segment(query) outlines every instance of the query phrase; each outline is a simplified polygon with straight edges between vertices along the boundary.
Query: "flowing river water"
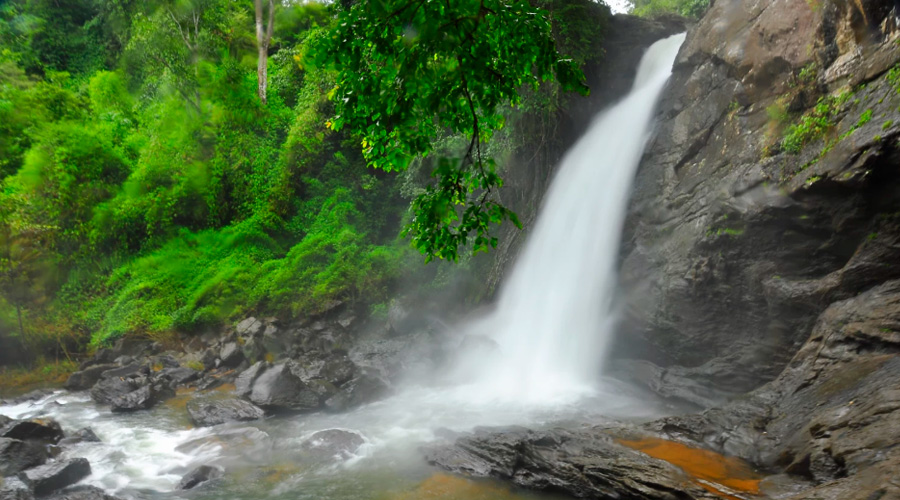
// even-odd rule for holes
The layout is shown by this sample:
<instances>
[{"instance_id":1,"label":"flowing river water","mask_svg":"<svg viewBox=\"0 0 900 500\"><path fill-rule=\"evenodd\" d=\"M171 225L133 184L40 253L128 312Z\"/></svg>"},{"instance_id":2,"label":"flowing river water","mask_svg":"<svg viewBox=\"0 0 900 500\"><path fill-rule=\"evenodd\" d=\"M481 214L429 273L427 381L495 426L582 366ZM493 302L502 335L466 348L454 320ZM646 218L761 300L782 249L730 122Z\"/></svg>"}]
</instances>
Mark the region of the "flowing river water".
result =
<instances>
[{"instance_id":1,"label":"flowing river water","mask_svg":"<svg viewBox=\"0 0 900 500\"><path fill-rule=\"evenodd\" d=\"M435 387L408 385L389 398L343 414L311 414L193 429L183 405L192 394L181 395L149 411L118 415L94 404L87 393L57 392L38 401L0 408L0 413L15 418L51 416L68 431L91 427L103 442L67 446L64 457L86 457L94 473L84 481L128 499L240 499L395 500L430 499L550 500L555 497L511 490L505 485L443 476L423 462L420 447L440 437L481 426L523 425L534 428L606 418L643 420L672 411L640 390L598 375L615 319L612 308L619 237L631 183L650 131L655 104L665 85L684 34L655 43L644 56L631 94L600 116L562 162L523 254L503 288L496 312L474 324L459 328L494 338L501 349L460 361L460 370L468 375L469 382ZM352 454L313 453L304 444L314 432L328 429L343 429L359 434L365 443ZM227 471L223 478L186 492L174 489L183 475L199 465L216 465Z\"/></svg>"}]
</instances>

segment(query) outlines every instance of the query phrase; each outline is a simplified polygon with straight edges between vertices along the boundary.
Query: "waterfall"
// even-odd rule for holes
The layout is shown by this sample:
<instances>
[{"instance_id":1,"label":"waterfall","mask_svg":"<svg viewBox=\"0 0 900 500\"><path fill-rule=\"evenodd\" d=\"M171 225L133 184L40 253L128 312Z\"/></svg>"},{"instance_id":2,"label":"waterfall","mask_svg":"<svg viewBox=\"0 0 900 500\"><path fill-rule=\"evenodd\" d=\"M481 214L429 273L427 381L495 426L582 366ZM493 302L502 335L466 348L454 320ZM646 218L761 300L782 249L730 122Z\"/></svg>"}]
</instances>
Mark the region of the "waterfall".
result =
<instances>
[{"instance_id":1,"label":"waterfall","mask_svg":"<svg viewBox=\"0 0 900 500\"><path fill-rule=\"evenodd\" d=\"M479 379L472 396L479 399L542 403L558 402L560 397L584 392L597 380L615 319L611 310L616 284L616 265L621 233L632 182L651 129L654 108L670 75L676 56L686 36L681 34L657 42L649 48L640 63L636 79L630 92L623 100L598 116L588 131L566 155L546 196L537 220L523 250L501 290L496 311L473 327L473 331L492 337L500 346L499 352L470 363L470 369L478 365Z\"/></svg>"}]
</instances>

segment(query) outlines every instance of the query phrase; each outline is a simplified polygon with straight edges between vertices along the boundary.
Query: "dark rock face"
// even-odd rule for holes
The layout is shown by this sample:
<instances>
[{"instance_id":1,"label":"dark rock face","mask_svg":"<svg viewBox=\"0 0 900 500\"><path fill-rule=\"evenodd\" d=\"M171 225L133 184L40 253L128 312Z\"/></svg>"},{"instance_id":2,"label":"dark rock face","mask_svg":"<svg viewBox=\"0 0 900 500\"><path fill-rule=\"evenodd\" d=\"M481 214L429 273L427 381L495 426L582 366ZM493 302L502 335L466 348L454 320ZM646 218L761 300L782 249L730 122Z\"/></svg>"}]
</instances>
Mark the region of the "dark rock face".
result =
<instances>
[{"instance_id":1,"label":"dark rock face","mask_svg":"<svg viewBox=\"0 0 900 500\"><path fill-rule=\"evenodd\" d=\"M2 477L14 475L29 468L41 465L47 461L48 455L45 447L42 443L33 441L23 441L15 439L5 438L0 438L0 477Z\"/></svg>"},{"instance_id":2,"label":"dark rock face","mask_svg":"<svg viewBox=\"0 0 900 500\"><path fill-rule=\"evenodd\" d=\"M81 458L76 458L52 463L25 471L18 476L25 484L31 487L35 495L39 497L48 495L80 481L91 474L91 468L87 459Z\"/></svg>"},{"instance_id":3,"label":"dark rock face","mask_svg":"<svg viewBox=\"0 0 900 500\"><path fill-rule=\"evenodd\" d=\"M216 479L222 476L223 472L220 468L206 465L197 468L185 475L179 483L176 489L183 490L191 489L201 484L210 480Z\"/></svg>"},{"instance_id":4,"label":"dark rock face","mask_svg":"<svg viewBox=\"0 0 900 500\"><path fill-rule=\"evenodd\" d=\"M244 359L244 354L236 342L230 342L225 344L220 352L219 357L221 361L221 366L232 368L238 366Z\"/></svg>"},{"instance_id":5,"label":"dark rock face","mask_svg":"<svg viewBox=\"0 0 900 500\"><path fill-rule=\"evenodd\" d=\"M282 363L268 368L256 378L249 396L250 401L261 407L274 410L307 411L317 409L320 405L319 396L297 376L293 374L287 363Z\"/></svg>"},{"instance_id":6,"label":"dark rock face","mask_svg":"<svg viewBox=\"0 0 900 500\"><path fill-rule=\"evenodd\" d=\"M657 131L638 172L625 235L621 276L629 314L614 358L639 357L661 368L644 365L620 367L630 376L666 394L708 406L754 389L778 376L803 343L819 316L831 304L899 276L897 238L900 232L894 213L900 210L900 176L897 172L898 96L882 74L899 59L893 39L898 35L893 1L851 2L826 1L816 10L803 0L756 2L720 0L689 34L660 107ZM845 105L837 106L831 130L796 153L782 150L782 141L790 121L815 106L819 97L868 80L866 89L857 89ZM860 117L869 110L876 119L861 124Z\"/></svg>"},{"instance_id":7,"label":"dark rock face","mask_svg":"<svg viewBox=\"0 0 900 500\"><path fill-rule=\"evenodd\" d=\"M81 371L73 373L67 380L64 385L67 390L74 391L86 390L91 388L96 382L100 380L102 373L115 368L118 366L114 364L95 364Z\"/></svg>"},{"instance_id":8,"label":"dark rock face","mask_svg":"<svg viewBox=\"0 0 900 500\"><path fill-rule=\"evenodd\" d=\"M560 429L538 432L520 428L498 430L477 430L473 435L460 437L451 445L435 445L426 450L426 459L429 463L453 472L479 477L493 477L509 481L526 488L564 493L577 498L603 498L679 500L719 498L688 479L677 467L629 449L616 443L612 436L597 429L567 430Z\"/></svg>"},{"instance_id":9,"label":"dark rock face","mask_svg":"<svg viewBox=\"0 0 900 500\"><path fill-rule=\"evenodd\" d=\"M249 421L261 419L265 416L265 412L260 408L249 402L238 399L225 399L227 400L205 401L192 400L187 405L187 410L194 425L199 426L212 426L235 421Z\"/></svg>"},{"instance_id":10,"label":"dark rock face","mask_svg":"<svg viewBox=\"0 0 900 500\"><path fill-rule=\"evenodd\" d=\"M90 392L92 399L99 404L111 404L113 400L122 397L135 390L139 387L138 383L133 381L124 379L119 377L112 377L110 378L105 378L96 383Z\"/></svg>"},{"instance_id":11,"label":"dark rock face","mask_svg":"<svg viewBox=\"0 0 900 500\"><path fill-rule=\"evenodd\" d=\"M338 429L330 429L321 431L315 433L300 445L307 456L315 460L345 460L353 457L354 455L366 441L364 437L355 432Z\"/></svg>"},{"instance_id":12,"label":"dark rock face","mask_svg":"<svg viewBox=\"0 0 900 500\"><path fill-rule=\"evenodd\" d=\"M50 418L34 418L25 420L13 420L0 430L0 437L22 440L38 440L49 443L56 443L65 436L59 423Z\"/></svg>"},{"instance_id":13,"label":"dark rock face","mask_svg":"<svg viewBox=\"0 0 900 500\"><path fill-rule=\"evenodd\" d=\"M900 464L900 452L897 448L897 437L900 433L900 331L900 280L894 280L874 288L856 297L835 303L821 315L810 337L779 377L738 401L693 416L669 418L650 424L650 429L704 444L727 453L743 457L769 469L780 469L818 483L829 482L827 486L813 489L796 498L900 498L900 488L892 478ZM839 492L854 492L845 496Z\"/></svg>"},{"instance_id":14,"label":"dark rock face","mask_svg":"<svg viewBox=\"0 0 900 500\"><path fill-rule=\"evenodd\" d=\"M239 375L235 381L235 393L239 396L244 397L249 396L252 391L255 380L270 366L266 361L261 361L256 363Z\"/></svg>"},{"instance_id":15,"label":"dark rock face","mask_svg":"<svg viewBox=\"0 0 900 500\"><path fill-rule=\"evenodd\" d=\"M346 383L333 395L325 401L325 406L329 411L338 412L346 411L357 407L383 398L390 393L390 386L380 378L369 373L364 373Z\"/></svg>"}]
</instances>

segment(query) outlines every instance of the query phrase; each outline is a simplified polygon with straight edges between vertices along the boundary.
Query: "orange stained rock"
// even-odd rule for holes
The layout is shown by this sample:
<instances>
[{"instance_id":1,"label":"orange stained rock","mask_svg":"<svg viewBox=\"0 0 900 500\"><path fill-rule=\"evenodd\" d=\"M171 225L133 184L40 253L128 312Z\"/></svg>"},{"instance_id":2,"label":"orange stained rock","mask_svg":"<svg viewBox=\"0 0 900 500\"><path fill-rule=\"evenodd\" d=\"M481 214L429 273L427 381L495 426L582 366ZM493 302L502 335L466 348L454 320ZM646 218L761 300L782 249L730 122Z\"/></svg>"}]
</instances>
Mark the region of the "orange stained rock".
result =
<instances>
[{"instance_id":1,"label":"orange stained rock","mask_svg":"<svg viewBox=\"0 0 900 500\"><path fill-rule=\"evenodd\" d=\"M389 500L517 500L522 498L503 487L481 481L475 481L464 478L438 473L430 477L418 485L415 490L389 496Z\"/></svg>"},{"instance_id":2,"label":"orange stained rock","mask_svg":"<svg viewBox=\"0 0 900 500\"><path fill-rule=\"evenodd\" d=\"M738 493L758 494L761 477L746 462L734 457L727 457L711 451L690 447L680 443L657 438L648 437L634 440L618 439L620 444L642 452L652 457L666 461L680 468L696 480L698 484L710 491L729 499L742 498L729 495L714 486L719 485Z\"/></svg>"}]
</instances>

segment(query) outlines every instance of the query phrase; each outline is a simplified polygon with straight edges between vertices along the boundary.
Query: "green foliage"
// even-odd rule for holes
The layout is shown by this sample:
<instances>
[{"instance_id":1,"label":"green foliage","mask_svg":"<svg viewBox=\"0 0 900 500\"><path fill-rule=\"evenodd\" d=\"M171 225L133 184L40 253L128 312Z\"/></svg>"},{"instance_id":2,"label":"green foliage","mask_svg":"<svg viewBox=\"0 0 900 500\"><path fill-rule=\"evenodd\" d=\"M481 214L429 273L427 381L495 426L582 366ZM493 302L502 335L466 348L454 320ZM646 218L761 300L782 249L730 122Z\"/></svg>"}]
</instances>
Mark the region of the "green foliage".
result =
<instances>
[{"instance_id":1,"label":"green foliage","mask_svg":"<svg viewBox=\"0 0 900 500\"><path fill-rule=\"evenodd\" d=\"M333 67L338 74L333 96L336 114L328 126L336 131L346 128L359 137L367 163L386 171L405 170L413 159L433 152L433 144L444 129L467 137L470 143L458 157L441 160L432 174L436 181L413 201L414 216L405 230L415 246L428 257L456 260L462 247L472 240L476 252L496 245L496 239L490 236L490 225L509 219L517 223L514 214L491 195L503 185L495 164L481 148L505 122L500 105L521 103L520 89L526 86L537 89L542 82L555 78L565 90L585 91L582 73L574 61L561 57L555 48L549 14L523 0L390 0L382 2L357 2L339 10L335 27L316 44L308 60L315 65Z\"/></svg>"},{"instance_id":2,"label":"green foliage","mask_svg":"<svg viewBox=\"0 0 900 500\"><path fill-rule=\"evenodd\" d=\"M631 0L633 6L632 13L641 16L654 16L673 13L687 17L698 18L702 16L710 6L710 0Z\"/></svg>"},{"instance_id":3,"label":"green foliage","mask_svg":"<svg viewBox=\"0 0 900 500\"><path fill-rule=\"evenodd\" d=\"M781 144L784 151L795 154L800 152L804 146L821 138L835 125L836 118L843 110L843 106L853 95L849 92L845 92L837 96L828 96L820 98L814 108L800 118L798 122L788 127Z\"/></svg>"}]
</instances>

